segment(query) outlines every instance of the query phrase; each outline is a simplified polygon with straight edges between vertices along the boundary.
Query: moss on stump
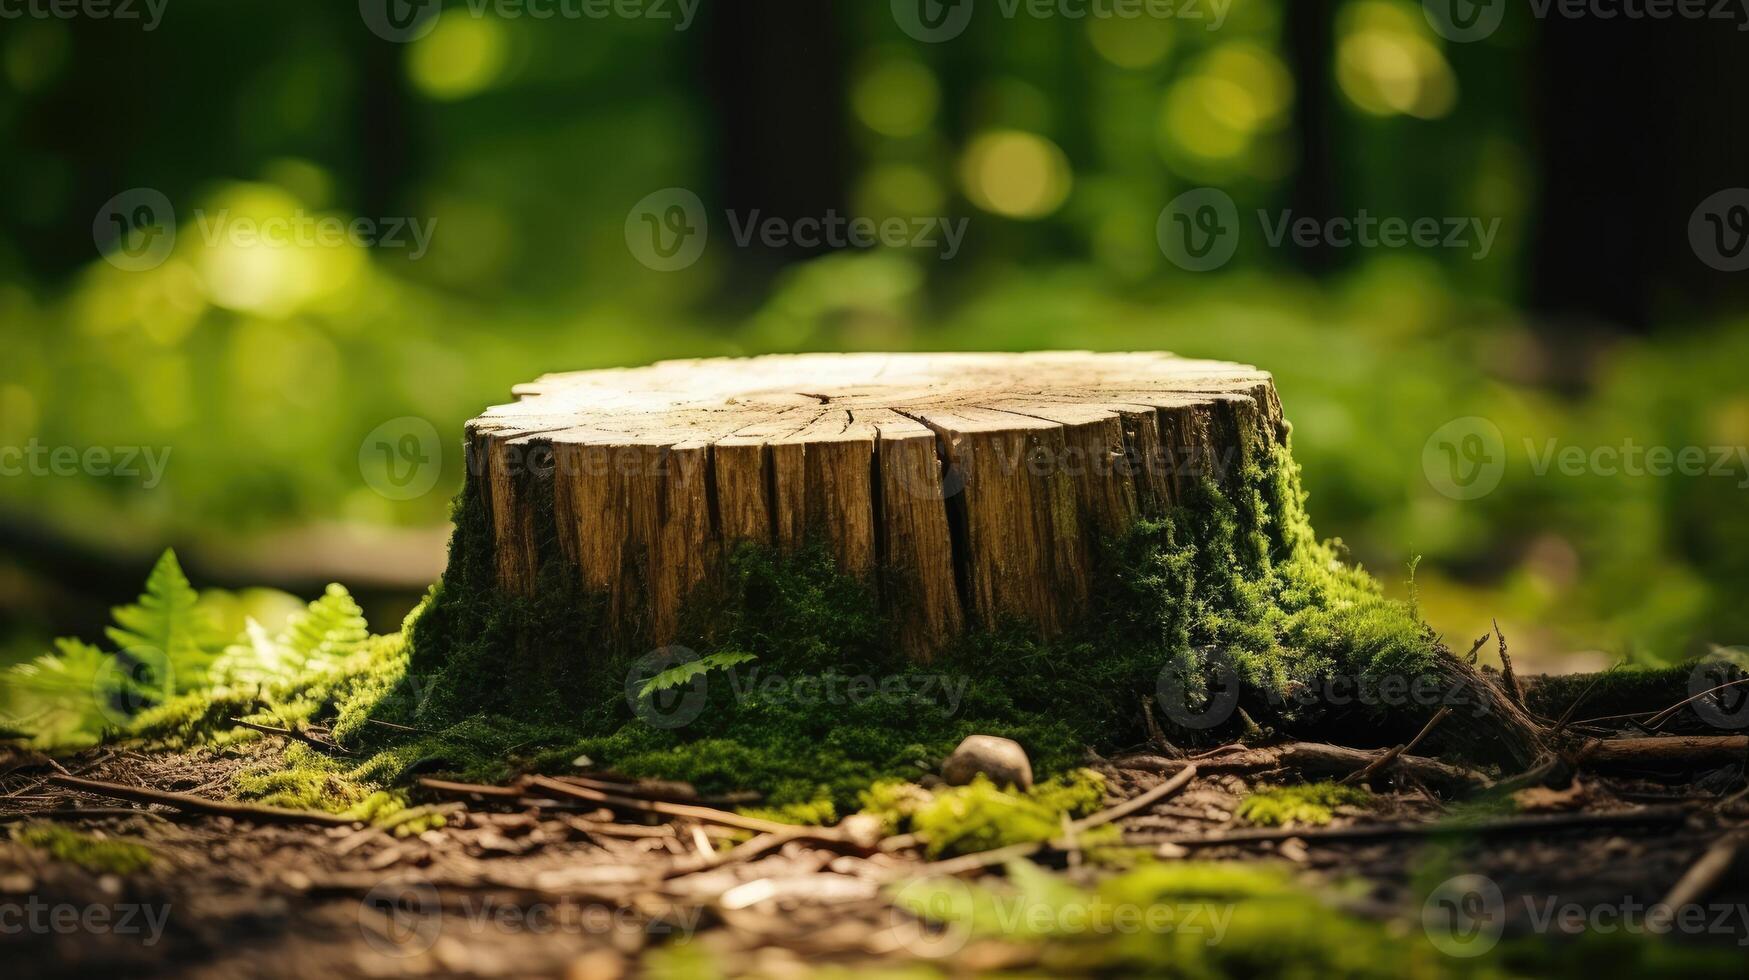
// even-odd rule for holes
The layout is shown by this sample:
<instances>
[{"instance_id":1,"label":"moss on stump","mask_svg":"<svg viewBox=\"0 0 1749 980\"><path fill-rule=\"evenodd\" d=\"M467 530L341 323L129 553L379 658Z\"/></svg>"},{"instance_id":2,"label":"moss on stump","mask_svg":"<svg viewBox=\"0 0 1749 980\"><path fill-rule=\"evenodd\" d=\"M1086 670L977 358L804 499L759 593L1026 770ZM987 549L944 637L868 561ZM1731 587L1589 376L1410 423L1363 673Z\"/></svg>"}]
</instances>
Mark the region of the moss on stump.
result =
<instances>
[{"instance_id":1,"label":"moss on stump","mask_svg":"<svg viewBox=\"0 0 1749 980\"><path fill-rule=\"evenodd\" d=\"M1174 742L1203 745L1244 735L1252 724L1359 745L1386 745L1412 736L1440 706L1454 709L1427 744L1515 769L1540 753L1535 724L1495 686L1450 652L1407 606L1383 598L1375 582L1313 535L1285 423L1267 374L1221 364L1178 374L1173 383L1209 389L1171 399L1116 376L1078 406L1108 406L1116 422L1062 422L1047 444L1069 446L1099 425L1134 466L1108 468L1096 493L1044 465L1022 498L1045 507L1076 552L1073 603L1048 610L980 603L968 579L1026 573L999 566L955 572L954 594L964 622L920 645L918 627L890 547L874 547L872 566L845 566L842 532L809 520L809 489L761 498L797 506L795 536L729 535L722 520L708 521L704 557L659 637L663 649L628 641L626 599L579 562L580 513L560 467L494 469L505 450L478 422L470 429L471 474L457 502L448 570L409 629L409 683L377 705L380 718L433 731L482 720L630 774L691 780L705 791L758 787L774 801L849 800L875 777L917 775L970 733L1010 736L1028 748L1043 775L1071 768L1085 751L1135 745L1148 738L1145 698L1161 705L1160 723ZM940 510L952 555L973 547L963 540L981 472L951 431L934 430L942 492L927 504ZM653 670L700 658L678 693L643 694ZM556 430L506 442L538 456L566 437ZM626 559L617 566L626 583L661 575ZM878 432L862 465L879 485ZM722 482L712 483L705 510L723 514ZM1061 583L1061 540L1043 580ZM710 671L713 653L752 654ZM876 528L893 510L869 503ZM768 512L770 529L789 518Z\"/></svg>"}]
</instances>

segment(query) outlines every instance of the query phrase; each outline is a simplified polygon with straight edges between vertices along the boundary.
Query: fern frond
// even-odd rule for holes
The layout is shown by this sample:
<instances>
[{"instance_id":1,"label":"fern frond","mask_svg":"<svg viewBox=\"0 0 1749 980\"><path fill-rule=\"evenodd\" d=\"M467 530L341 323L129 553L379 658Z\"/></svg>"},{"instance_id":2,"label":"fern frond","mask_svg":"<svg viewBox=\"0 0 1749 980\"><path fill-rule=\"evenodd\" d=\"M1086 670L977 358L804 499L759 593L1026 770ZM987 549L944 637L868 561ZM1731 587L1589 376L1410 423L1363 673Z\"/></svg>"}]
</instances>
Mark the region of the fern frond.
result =
<instances>
[{"instance_id":1,"label":"fern frond","mask_svg":"<svg viewBox=\"0 0 1749 980\"><path fill-rule=\"evenodd\" d=\"M324 595L290 617L284 629L274 638L253 618L247 622L243 638L226 649L211 671L211 681L215 686L233 689L243 686L266 686L338 668L344 661L366 649L370 634L362 611L344 587L331 583Z\"/></svg>"},{"instance_id":2,"label":"fern frond","mask_svg":"<svg viewBox=\"0 0 1749 980\"><path fill-rule=\"evenodd\" d=\"M639 690L638 697L643 698L658 692L679 686L714 669L724 669L757 659L757 655L743 652L719 652L682 663L661 672L650 678Z\"/></svg>"},{"instance_id":3,"label":"fern frond","mask_svg":"<svg viewBox=\"0 0 1749 980\"><path fill-rule=\"evenodd\" d=\"M10 667L4 675L8 699L5 715L6 727L30 732L38 746L90 744L106 729L117 725L123 716L121 701L138 699L143 693L138 683L114 656L70 637L55 641L56 651Z\"/></svg>"},{"instance_id":4,"label":"fern frond","mask_svg":"<svg viewBox=\"0 0 1749 980\"><path fill-rule=\"evenodd\" d=\"M182 571L173 550L166 550L154 567L137 602L111 610L116 625L106 629L106 634L123 654L148 666L157 695L162 698L198 689L207 684L207 672L228 638L219 635L209 611L199 606L199 597Z\"/></svg>"}]
</instances>

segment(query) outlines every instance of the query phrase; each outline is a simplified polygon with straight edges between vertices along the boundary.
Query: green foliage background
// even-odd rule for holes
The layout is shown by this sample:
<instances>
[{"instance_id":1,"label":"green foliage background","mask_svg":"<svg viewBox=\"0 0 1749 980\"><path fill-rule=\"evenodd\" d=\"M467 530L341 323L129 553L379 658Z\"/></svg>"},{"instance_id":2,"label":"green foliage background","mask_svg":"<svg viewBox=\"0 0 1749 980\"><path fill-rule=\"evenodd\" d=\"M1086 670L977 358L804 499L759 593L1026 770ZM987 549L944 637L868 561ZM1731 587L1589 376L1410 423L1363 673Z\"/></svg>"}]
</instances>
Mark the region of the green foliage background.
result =
<instances>
[{"instance_id":1,"label":"green foliage background","mask_svg":"<svg viewBox=\"0 0 1749 980\"><path fill-rule=\"evenodd\" d=\"M1535 198L1534 139L1514 91L1530 38L1516 19L1484 44L1449 45L1432 32L1411 0L1350 0L1335 5L1330 57L1344 180L1374 214L1500 217L1501 236L1485 259L1454 250L1350 250L1329 276L1306 278L1294 253L1249 235L1228 267L1199 275L1171 266L1154 241L1159 209L1182 191L1211 184L1233 195L1242 215L1290 203L1296 87L1284 50L1286 3L1236 0L1219 31L1188 21L1125 23L983 17L955 44L921 45L899 31L884 4L840 5L843 114L796 141L843 149L846 213L968 219L960 255L886 248L804 257L739 248L721 225L697 265L669 274L640 266L623 238L628 209L660 187L692 187L718 212L726 155L705 64L712 12L685 33L651 20L509 20L451 3L431 35L401 46L364 31L353 7L243 11L219 0L185 0L151 33L120 23L23 19L0 36L0 125L13 207L0 224L0 447L154 447L171 452L162 483L97 474L0 476L0 516L127 555L155 554L166 542L274 568L287 531L339 527L344 551L368 554L371 529L440 527L461 479L461 423L535 374L683 356L828 349L1160 349L1253 362L1277 373L1318 528L1387 580L1419 554L1422 610L1448 636L1474 636L1497 616L1521 653L1601 652L1670 659L1748 635L1749 535L1741 460L1727 478L1536 475L1528 446L1749 446L1749 330L1673 295L1659 331L1555 337L1518 310ZM381 248L237 248L204 234L195 211L238 218L407 216L436 222L428 254ZM183 218L170 260L148 272L125 272L100 259L88 230L106 198L142 185L163 191ZM1500 426L1508 458L1500 488L1476 501L1447 499L1423 475L1423 448L1439 425L1476 414ZM360 446L379 424L422 418L439 432L441 477L429 493L402 501L374 492ZM0 555L0 639L17 659L36 655L52 631L34 557ZM1025 148L980 177L975 161L994 136ZM368 113L389 103L399 138Z\"/></svg>"}]
</instances>

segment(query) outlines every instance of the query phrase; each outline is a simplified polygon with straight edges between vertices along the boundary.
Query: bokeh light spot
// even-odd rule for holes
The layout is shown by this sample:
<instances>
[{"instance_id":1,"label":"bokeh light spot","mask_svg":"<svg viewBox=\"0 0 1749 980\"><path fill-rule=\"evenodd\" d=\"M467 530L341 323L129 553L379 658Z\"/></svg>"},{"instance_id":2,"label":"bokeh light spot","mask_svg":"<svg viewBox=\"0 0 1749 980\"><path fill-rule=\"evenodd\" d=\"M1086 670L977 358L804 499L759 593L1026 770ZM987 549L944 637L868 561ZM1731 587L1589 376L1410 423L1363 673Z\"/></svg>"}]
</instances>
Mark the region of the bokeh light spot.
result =
<instances>
[{"instance_id":1,"label":"bokeh light spot","mask_svg":"<svg viewBox=\"0 0 1749 980\"><path fill-rule=\"evenodd\" d=\"M474 95L490 87L499 77L507 61L508 41L503 25L497 19L472 17L463 9L443 14L430 34L413 44L408 53L407 71L415 87L433 99L456 100Z\"/></svg>"},{"instance_id":2,"label":"bokeh light spot","mask_svg":"<svg viewBox=\"0 0 1749 980\"><path fill-rule=\"evenodd\" d=\"M882 62L863 74L853 88L852 103L856 116L868 128L882 135L897 138L911 137L923 132L933 120L939 103L939 89L933 73L921 63L908 59L895 59Z\"/></svg>"},{"instance_id":3,"label":"bokeh light spot","mask_svg":"<svg viewBox=\"0 0 1749 980\"><path fill-rule=\"evenodd\" d=\"M961 160L961 177L967 196L981 209L1013 218L1039 218L1054 212L1066 199L1072 182L1071 169L1065 156L1055 143L1039 135L1013 130L998 130L975 137Z\"/></svg>"}]
</instances>

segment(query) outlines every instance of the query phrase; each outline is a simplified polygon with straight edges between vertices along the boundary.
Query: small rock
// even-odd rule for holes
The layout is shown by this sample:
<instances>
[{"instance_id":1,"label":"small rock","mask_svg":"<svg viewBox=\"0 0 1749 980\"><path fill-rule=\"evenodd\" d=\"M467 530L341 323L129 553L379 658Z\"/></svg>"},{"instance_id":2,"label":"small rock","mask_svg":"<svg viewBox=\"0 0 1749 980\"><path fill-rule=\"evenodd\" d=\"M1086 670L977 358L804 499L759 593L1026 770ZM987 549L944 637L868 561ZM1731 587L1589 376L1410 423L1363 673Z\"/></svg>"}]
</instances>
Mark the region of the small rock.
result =
<instances>
[{"instance_id":1,"label":"small rock","mask_svg":"<svg viewBox=\"0 0 1749 980\"><path fill-rule=\"evenodd\" d=\"M998 786L1014 786L1026 791L1033 786L1033 776L1030 762L1024 750L1017 742L1009 739L984 735L972 735L963 740L943 764L942 777L949 785L968 785L978 773L984 773Z\"/></svg>"},{"instance_id":2,"label":"small rock","mask_svg":"<svg viewBox=\"0 0 1749 980\"><path fill-rule=\"evenodd\" d=\"M846 840L854 846L864 850L871 850L878 844L884 832L883 820L873 814L859 813L844 818L838 825Z\"/></svg>"},{"instance_id":3,"label":"small rock","mask_svg":"<svg viewBox=\"0 0 1749 980\"><path fill-rule=\"evenodd\" d=\"M1278 850L1284 858L1297 864L1305 864L1309 859L1309 853L1303 840L1296 838L1290 838L1282 842Z\"/></svg>"},{"instance_id":4,"label":"small rock","mask_svg":"<svg viewBox=\"0 0 1749 980\"><path fill-rule=\"evenodd\" d=\"M584 953L570 964L565 975L567 980L618 980L626 974L626 964L621 954L611 948L600 948Z\"/></svg>"}]
</instances>

